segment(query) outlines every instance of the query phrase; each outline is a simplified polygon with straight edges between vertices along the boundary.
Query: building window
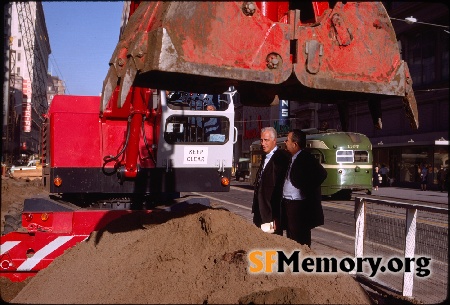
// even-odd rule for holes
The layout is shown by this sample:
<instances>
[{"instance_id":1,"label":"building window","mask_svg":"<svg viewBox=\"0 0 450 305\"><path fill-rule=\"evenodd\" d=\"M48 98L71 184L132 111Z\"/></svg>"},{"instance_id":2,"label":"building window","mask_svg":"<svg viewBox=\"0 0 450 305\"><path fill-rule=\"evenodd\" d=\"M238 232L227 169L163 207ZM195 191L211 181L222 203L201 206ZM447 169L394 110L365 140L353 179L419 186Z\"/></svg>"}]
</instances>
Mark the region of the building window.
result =
<instances>
[{"instance_id":1,"label":"building window","mask_svg":"<svg viewBox=\"0 0 450 305\"><path fill-rule=\"evenodd\" d=\"M441 59L442 63L440 66L442 70L441 71L442 80L449 80L449 43L448 34L445 34L448 36L444 36L444 39L441 39L442 47L442 52Z\"/></svg>"},{"instance_id":2,"label":"building window","mask_svg":"<svg viewBox=\"0 0 450 305\"><path fill-rule=\"evenodd\" d=\"M22 43L21 39L18 39L18 47L20 48L22 44Z\"/></svg>"},{"instance_id":3,"label":"building window","mask_svg":"<svg viewBox=\"0 0 450 305\"><path fill-rule=\"evenodd\" d=\"M21 54L19 51L17 54L17 61L21 61Z\"/></svg>"},{"instance_id":4,"label":"building window","mask_svg":"<svg viewBox=\"0 0 450 305\"><path fill-rule=\"evenodd\" d=\"M17 67L17 75L20 76L20 67Z\"/></svg>"},{"instance_id":5,"label":"building window","mask_svg":"<svg viewBox=\"0 0 450 305\"><path fill-rule=\"evenodd\" d=\"M408 49L407 61L409 66L410 72L413 79L413 83L418 86L432 83L436 81L436 76L435 72L437 47L436 46L437 39L436 38L435 32L428 32L426 33L417 33L410 41Z\"/></svg>"},{"instance_id":6,"label":"building window","mask_svg":"<svg viewBox=\"0 0 450 305\"><path fill-rule=\"evenodd\" d=\"M412 148L403 148L401 151L401 155L399 173L400 174L399 179L400 182L420 182L420 171L423 166L428 166L430 162L428 153L427 148L423 147L416 147Z\"/></svg>"},{"instance_id":7,"label":"building window","mask_svg":"<svg viewBox=\"0 0 450 305\"><path fill-rule=\"evenodd\" d=\"M422 78L423 84L429 84L435 81L436 77L435 73L436 51L437 50L436 45L437 41L434 32L423 36L422 43L422 65L423 69Z\"/></svg>"}]
</instances>

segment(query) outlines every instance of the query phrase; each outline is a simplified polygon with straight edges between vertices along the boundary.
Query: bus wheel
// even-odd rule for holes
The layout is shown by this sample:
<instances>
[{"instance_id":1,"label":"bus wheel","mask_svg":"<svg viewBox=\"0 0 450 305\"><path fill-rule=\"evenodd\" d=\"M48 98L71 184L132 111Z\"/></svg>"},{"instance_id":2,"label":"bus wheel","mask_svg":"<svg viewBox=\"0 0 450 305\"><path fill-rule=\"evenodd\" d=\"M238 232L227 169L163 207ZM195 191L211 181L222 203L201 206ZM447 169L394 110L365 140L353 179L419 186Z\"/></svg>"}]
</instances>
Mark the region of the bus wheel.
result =
<instances>
[{"instance_id":1,"label":"bus wheel","mask_svg":"<svg viewBox=\"0 0 450 305\"><path fill-rule=\"evenodd\" d=\"M333 199L340 200L351 200L352 191L348 189L343 189L335 193L332 197Z\"/></svg>"},{"instance_id":2,"label":"bus wheel","mask_svg":"<svg viewBox=\"0 0 450 305\"><path fill-rule=\"evenodd\" d=\"M352 191L350 190L342 190L342 196L343 200L351 200Z\"/></svg>"}]
</instances>

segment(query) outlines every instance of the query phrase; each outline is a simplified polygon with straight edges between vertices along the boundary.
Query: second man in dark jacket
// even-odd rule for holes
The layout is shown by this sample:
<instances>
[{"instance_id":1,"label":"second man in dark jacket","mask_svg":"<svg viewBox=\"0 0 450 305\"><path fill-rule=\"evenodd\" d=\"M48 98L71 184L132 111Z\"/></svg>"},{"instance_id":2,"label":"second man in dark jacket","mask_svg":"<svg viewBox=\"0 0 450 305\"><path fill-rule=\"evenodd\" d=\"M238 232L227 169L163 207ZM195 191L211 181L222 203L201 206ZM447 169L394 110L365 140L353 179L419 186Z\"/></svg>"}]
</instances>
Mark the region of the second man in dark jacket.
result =
<instances>
[{"instance_id":1,"label":"second man in dark jacket","mask_svg":"<svg viewBox=\"0 0 450 305\"><path fill-rule=\"evenodd\" d=\"M305 244L311 247L311 229L324 224L324 216L321 201L321 185L327 176L327 172L316 158L312 154L305 150L306 146L306 134L299 129L295 129L288 134L286 142L286 148L292 156L292 160L286 178L283 189L283 221L286 225L287 237L296 241L301 244Z\"/></svg>"}]
</instances>

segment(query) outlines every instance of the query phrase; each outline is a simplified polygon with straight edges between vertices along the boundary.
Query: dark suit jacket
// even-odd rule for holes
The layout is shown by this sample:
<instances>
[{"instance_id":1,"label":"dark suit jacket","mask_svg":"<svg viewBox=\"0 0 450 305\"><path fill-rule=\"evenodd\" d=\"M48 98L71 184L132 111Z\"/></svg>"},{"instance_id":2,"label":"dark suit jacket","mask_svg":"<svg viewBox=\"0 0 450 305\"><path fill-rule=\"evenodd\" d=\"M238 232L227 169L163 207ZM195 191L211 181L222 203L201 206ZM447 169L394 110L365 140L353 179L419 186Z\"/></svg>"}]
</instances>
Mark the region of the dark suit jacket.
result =
<instances>
[{"instance_id":1,"label":"dark suit jacket","mask_svg":"<svg viewBox=\"0 0 450 305\"><path fill-rule=\"evenodd\" d=\"M282 149L278 148L267 164L262 174L260 183L255 189L252 209L252 213L258 213L261 219L261 223L254 223L259 226L263 223L271 222L276 218L280 218L280 210L284 180L286 175L287 168L290 162L290 157L288 152Z\"/></svg>"},{"instance_id":2,"label":"dark suit jacket","mask_svg":"<svg viewBox=\"0 0 450 305\"><path fill-rule=\"evenodd\" d=\"M324 217L321 202L321 185L327 176L327 172L315 157L307 151L302 150L297 157L292 165L290 173L290 179L293 186L301 190L302 193L305 197L305 210L302 214L305 218L299 219L299 223L306 223L310 229L324 224Z\"/></svg>"}]
</instances>

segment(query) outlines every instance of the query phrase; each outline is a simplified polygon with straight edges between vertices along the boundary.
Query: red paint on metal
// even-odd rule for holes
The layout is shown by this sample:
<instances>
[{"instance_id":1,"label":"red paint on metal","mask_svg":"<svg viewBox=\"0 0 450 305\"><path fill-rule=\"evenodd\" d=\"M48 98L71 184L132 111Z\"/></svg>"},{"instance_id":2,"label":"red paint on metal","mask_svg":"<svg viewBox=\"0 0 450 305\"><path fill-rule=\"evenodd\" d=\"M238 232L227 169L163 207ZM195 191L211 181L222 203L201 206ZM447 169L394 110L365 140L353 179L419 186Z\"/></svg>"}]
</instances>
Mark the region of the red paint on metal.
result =
<instances>
[{"instance_id":1,"label":"red paint on metal","mask_svg":"<svg viewBox=\"0 0 450 305\"><path fill-rule=\"evenodd\" d=\"M137 175L137 162L139 150L139 142L141 135L141 128L143 117L148 115L147 107L147 103L151 95L151 91L146 88L133 87L131 95L132 101L131 114L130 112L131 117L129 138L126 150L125 161L125 177L130 178L135 178Z\"/></svg>"},{"instance_id":2,"label":"red paint on metal","mask_svg":"<svg viewBox=\"0 0 450 305\"><path fill-rule=\"evenodd\" d=\"M241 94L244 105L256 105L265 106L273 100L275 95L294 100L299 96L316 99L320 103L328 103L327 92L343 92L342 98L354 99L367 94L376 94L390 96L405 96L405 63L401 61L395 32L382 2L336 2L330 7L328 2L310 2L299 5L293 2L292 7L286 6L288 2L266 1L255 2L257 7L254 13L248 11L250 4L243 6L243 2L187 1L150 1L141 3L130 19L111 60L113 66L108 74L106 83L117 83L117 77L123 77L125 71L116 63L132 60L139 75L139 85L144 87L146 82L162 88L180 81L185 77L190 81L182 83L186 91L201 91L205 86L217 91L229 85L235 86ZM280 57L280 64L275 68L266 64L266 57L274 53ZM309 59L304 46L312 39L317 47L314 56ZM331 19L336 12L340 17L339 27L333 26ZM314 69L308 71L307 60L314 60ZM126 58L122 57L122 50L133 50ZM322 90L319 95L313 94L315 89ZM304 7L302 12L293 8ZM255 89L255 83L263 86Z\"/></svg>"},{"instance_id":3,"label":"red paint on metal","mask_svg":"<svg viewBox=\"0 0 450 305\"><path fill-rule=\"evenodd\" d=\"M381 15L379 10L384 9L381 3L365 2L351 3L349 2L345 4L337 3L333 10L329 11L320 24L314 27L299 27L296 38L299 42L298 62L308 62L308 55L303 51L307 41L314 40L320 43L323 48L320 71L316 76L308 73L303 65L296 65L295 70L297 76L305 86L316 88L327 88L347 91L364 92L378 91L383 94L398 94L399 88L389 84L393 81L401 64L400 55L395 37L387 14ZM339 26L334 26L330 21L337 13L339 17ZM386 26L380 27L374 26L374 19Z\"/></svg>"},{"instance_id":4,"label":"red paint on metal","mask_svg":"<svg viewBox=\"0 0 450 305\"><path fill-rule=\"evenodd\" d=\"M322 16L325 10L329 9L329 2L312 2L313 10L315 14L317 21L317 17Z\"/></svg>"},{"instance_id":5,"label":"red paint on metal","mask_svg":"<svg viewBox=\"0 0 450 305\"><path fill-rule=\"evenodd\" d=\"M0 237L2 248L9 242L18 243L7 251L1 254L0 259L2 265L7 267L0 270L0 276L9 278L11 281L20 282L35 274L39 271L45 268L57 257L63 254L64 251L74 246L78 243L86 239L89 235L74 235L69 237L65 237L68 241L59 246L54 247L45 251L48 254L40 254L40 250L44 251L44 246L48 248L50 243L55 242L57 238L67 236L53 233L41 232L36 232L32 234L13 232ZM20 269L26 262L30 262L29 259L34 259L35 261L31 263L31 268Z\"/></svg>"},{"instance_id":6,"label":"red paint on metal","mask_svg":"<svg viewBox=\"0 0 450 305\"><path fill-rule=\"evenodd\" d=\"M57 95L53 100L49 112L50 124L48 133L51 137L49 143L50 157L50 167L98 167L102 165L101 146L101 135L99 115L99 107L100 97L79 96Z\"/></svg>"},{"instance_id":7,"label":"red paint on metal","mask_svg":"<svg viewBox=\"0 0 450 305\"><path fill-rule=\"evenodd\" d=\"M138 7L140 5L141 1L130 1L130 6L129 17L133 14Z\"/></svg>"},{"instance_id":8,"label":"red paint on metal","mask_svg":"<svg viewBox=\"0 0 450 305\"><path fill-rule=\"evenodd\" d=\"M164 20L162 24L175 47L179 60L192 63L204 67L210 66L221 69L249 69L253 71L266 71L266 56L275 50L287 61L282 66L290 71L288 61L290 55L289 44L285 41L288 25L274 22L260 14L255 13L252 17L241 18L242 10L240 3L226 2L217 5L217 3L205 1L206 2L197 2L190 9L190 15L180 14L176 16L176 20ZM178 3L169 2L171 6L182 6L178 9L182 10L184 5L190 6L190 2ZM205 12L208 12L207 16L220 16L220 18L208 18L208 22L204 22ZM242 28L251 35L242 35ZM283 71L274 71L276 75ZM224 24L223 20L231 20Z\"/></svg>"},{"instance_id":9,"label":"red paint on metal","mask_svg":"<svg viewBox=\"0 0 450 305\"><path fill-rule=\"evenodd\" d=\"M269 19L274 22L281 22L279 21L283 19L283 17L287 15L289 8L289 2L277 1L276 2L272 1L263 1L259 2L256 2L256 6L261 10L261 14Z\"/></svg>"},{"instance_id":10,"label":"red paint on metal","mask_svg":"<svg viewBox=\"0 0 450 305\"><path fill-rule=\"evenodd\" d=\"M396 42L395 33L382 3L376 2L336 2L331 9L327 2L310 2L315 18L314 22L303 25L298 20L296 25L278 22L287 19L281 16L288 8L285 2L267 1L255 2L259 9L252 15L247 17L243 12L242 2L224 2L219 3L210 1L182 2L159 2L141 3L146 6L138 9L129 24L122 43L118 46L118 50L136 44L136 37L149 37L148 44L141 46L150 53L141 58L134 56L136 61L141 61L146 57L145 65L140 65L140 78L145 78L146 72L154 72L151 77L160 72L169 72L166 76L181 74L196 76L200 75L217 79L218 85L223 80L233 79L240 85L239 90L244 96L247 88L240 81L267 84L280 84L280 91L294 71L301 84L297 90L291 90L286 99L301 93L302 85L307 88L391 95L404 95L394 78L399 76L402 80L400 55ZM320 71L312 76L306 69L305 44L313 39L322 45ZM341 35L346 34L342 41L347 45L339 45L337 32L331 23L331 16L338 12L342 20ZM277 69L268 69L265 59L271 53L279 54L283 64ZM296 66L291 65L291 43L296 41L295 52ZM154 48L155 45L160 45L164 38L164 48ZM374 27L374 20L379 20L380 27ZM242 29L246 29L246 35L242 35ZM268 90L267 94L271 95L275 92ZM138 36L135 33L148 32ZM140 38L138 44L145 42ZM189 14L178 13L188 11ZM294 87L290 82L287 86ZM160 64L170 62L170 65Z\"/></svg>"},{"instance_id":11,"label":"red paint on metal","mask_svg":"<svg viewBox=\"0 0 450 305\"><path fill-rule=\"evenodd\" d=\"M100 97L58 95L54 98L48 114L50 122L48 135L51 135L50 146L50 167L101 167L104 162L103 157L110 155L115 156L125 143L127 128L127 120L131 113L135 113L132 126L131 139L127 153L127 165L129 170L137 168L137 161L141 167L152 167L156 166L149 160L139 160L138 155L147 156L148 152L141 134L142 115L146 116L145 128L146 140L150 147L156 140L156 128L159 124L157 110L149 110L148 104L151 100L152 91L147 88L132 87L138 93L129 95L122 108L117 108L118 87L115 91L102 116L99 117ZM107 169L113 167L115 164L111 162L106 165Z\"/></svg>"},{"instance_id":12,"label":"red paint on metal","mask_svg":"<svg viewBox=\"0 0 450 305\"><path fill-rule=\"evenodd\" d=\"M102 229L112 221L129 214L138 213L146 215L152 213L152 211L110 210L78 210L71 212L56 212L50 213L53 220L44 227L41 222L29 223L23 223L24 227L36 228L41 226L42 230L44 228L48 231L42 231L38 230L25 233L14 232L0 236L0 240L2 251L0 255L0 276L6 277L15 282L20 282L30 277L35 275L41 270L49 266L54 259L61 255L68 249L75 246L87 238L93 231L97 231ZM41 213L33 212L33 220L38 221Z\"/></svg>"}]
</instances>

